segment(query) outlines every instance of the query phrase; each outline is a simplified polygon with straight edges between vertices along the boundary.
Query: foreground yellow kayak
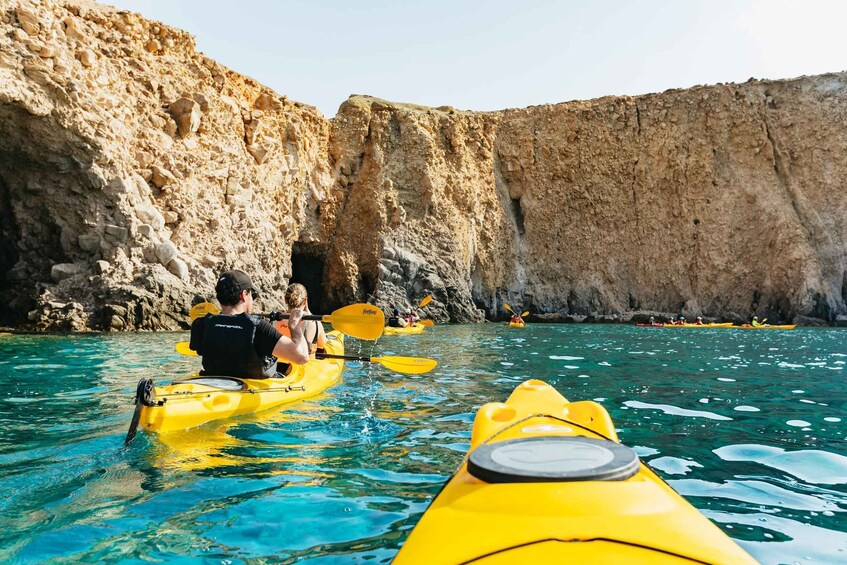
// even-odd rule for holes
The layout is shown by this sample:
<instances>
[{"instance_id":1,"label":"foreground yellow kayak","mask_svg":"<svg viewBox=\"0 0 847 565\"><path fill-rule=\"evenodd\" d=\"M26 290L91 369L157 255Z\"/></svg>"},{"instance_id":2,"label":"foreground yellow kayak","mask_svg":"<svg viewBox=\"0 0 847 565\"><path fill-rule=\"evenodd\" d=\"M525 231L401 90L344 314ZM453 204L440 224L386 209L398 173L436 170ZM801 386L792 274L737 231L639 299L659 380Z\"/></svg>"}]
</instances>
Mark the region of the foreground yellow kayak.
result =
<instances>
[{"instance_id":1,"label":"foreground yellow kayak","mask_svg":"<svg viewBox=\"0 0 847 565\"><path fill-rule=\"evenodd\" d=\"M757 562L638 459L634 451L620 444L607 411L594 401L569 402L550 386L536 379L519 385L505 403L488 403L480 409L474 421L470 452L461 466L436 497L396 557L395 564L483 563L487 564L546 563L671 564L691 563L744 564Z\"/></svg>"},{"instance_id":2,"label":"foreground yellow kayak","mask_svg":"<svg viewBox=\"0 0 847 565\"><path fill-rule=\"evenodd\" d=\"M525 323L517 322L509 322L509 327L514 328L523 328L525 327Z\"/></svg>"},{"instance_id":3,"label":"foreground yellow kayak","mask_svg":"<svg viewBox=\"0 0 847 565\"><path fill-rule=\"evenodd\" d=\"M410 335L423 333L425 329L425 325L416 323L409 326L403 327L394 327L386 326L384 330L384 335Z\"/></svg>"},{"instance_id":4,"label":"foreground yellow kayak","mask_svg":"<svg viewBox=\"0 0 847 565\"><path fill-rule=\"evenodd\" d=\"M143 431L163 433L191 428L214 420L258 412L301 400L317 395L338 381L343 369L344 361L339 359L313 360L304 365L294 365L287 376L277 379L241 379L226 377L205 377L197 375L175 381L170 385L154 387L151 379L145 379L140 383L138 392L137 427ZM334 331L327 333L326 353L341 356L344 352L343 334ZM131 424L127 440L131 440L135 427Z\"/></svg>"}]
</instances>

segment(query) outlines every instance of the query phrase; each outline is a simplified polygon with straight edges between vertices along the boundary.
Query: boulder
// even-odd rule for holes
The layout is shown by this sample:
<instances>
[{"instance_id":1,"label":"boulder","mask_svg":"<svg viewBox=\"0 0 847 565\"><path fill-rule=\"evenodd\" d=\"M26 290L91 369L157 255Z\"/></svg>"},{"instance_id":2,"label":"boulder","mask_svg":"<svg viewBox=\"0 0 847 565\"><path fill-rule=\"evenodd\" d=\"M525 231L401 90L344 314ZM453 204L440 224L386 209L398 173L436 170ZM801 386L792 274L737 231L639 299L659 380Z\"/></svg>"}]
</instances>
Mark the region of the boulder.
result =
<instances>
[{"instance_id":1,"label":"boulder","mask_svg":"<svg viewBox=\"0 0 847 565\"><path fill-rule=\"evenodd\" d=\"M167 270L182 280L187 282L189 279L189 270L187 264L182 260L175 256L166 266Z\"/></svg>"},{"instance_id":2,"label":"boulder","mask_svg":"<svg viewBox=\"0 0 847 565\"><path fill-rule=\"evenodd\" d=\"M168 105L168 111L176 124L177 128L177 134L182 138L186 137L199 129L201 118L201 111L200 106L195 100L186 97L182 97Z\"/></svg>"},{"instance_id":3,"label":"boulder","mask_svg":"<svg viewBox=\"0 0 847 565\"><path fill-rule=\"evenodd\" d=\"M101 237L97 234L92 233L88 234L82 234L78 236L78 246L84 251L91 253L96 253L100 249Z\"/></svg>"},{"instance_id":4,"label":"boulder","mask_svg":"<svg viewBox=\"0 0 847 565\"><path fill-rule=\"evenodd\" d=\"M54 282L59 282L77 275L83 271L82 265L75 263L59 263L53 265L51 268L51 277Z\"/></svg>"},{"instance_id":5,"label":"boulder","mask_svg":"<svg viewBox=\"0 0 847 565\"><path fill-rule=\"evenodd\" d=\"M155 246L155 254L159 261L163 266L167 266L177 255L178 251L175 245L169 241L165 241Z\"/></svg>"}]
</instances>

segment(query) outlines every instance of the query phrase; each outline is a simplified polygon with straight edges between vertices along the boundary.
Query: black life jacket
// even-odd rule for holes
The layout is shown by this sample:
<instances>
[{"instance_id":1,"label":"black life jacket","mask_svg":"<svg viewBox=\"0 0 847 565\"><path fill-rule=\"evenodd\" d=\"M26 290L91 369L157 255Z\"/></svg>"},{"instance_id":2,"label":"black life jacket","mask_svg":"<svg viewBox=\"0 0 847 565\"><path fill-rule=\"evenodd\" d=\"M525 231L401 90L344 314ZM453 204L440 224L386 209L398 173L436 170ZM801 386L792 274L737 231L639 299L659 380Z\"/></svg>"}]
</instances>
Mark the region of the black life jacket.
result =
<instances>
[{"instance_id":1,"label":"black life jacket","mask_svg":"<svg viewBox=\"0 0 847 565\"><path fill-rule=\"evenodd\" d=\"M256 329L262 319L243 314L235 315L207 315L204 319L205 325L201 347L198 351L202 356L203 366L202 375L226 376L248 378L260 378L275 377L277 370L277 359L272 356L261 356L257 353L254 343Z\"/></svg>"},{"instance_id":2,"label":"black life jacket","mask_svg":"<svg viewBox=\"0 0 847 565\"><path fill-rule=\"evenodd\" d=\"M388 326L391 327L402 327L399 321L401 319L397 316L393 316L388 318Z\"/></svg>"}]
</instances>

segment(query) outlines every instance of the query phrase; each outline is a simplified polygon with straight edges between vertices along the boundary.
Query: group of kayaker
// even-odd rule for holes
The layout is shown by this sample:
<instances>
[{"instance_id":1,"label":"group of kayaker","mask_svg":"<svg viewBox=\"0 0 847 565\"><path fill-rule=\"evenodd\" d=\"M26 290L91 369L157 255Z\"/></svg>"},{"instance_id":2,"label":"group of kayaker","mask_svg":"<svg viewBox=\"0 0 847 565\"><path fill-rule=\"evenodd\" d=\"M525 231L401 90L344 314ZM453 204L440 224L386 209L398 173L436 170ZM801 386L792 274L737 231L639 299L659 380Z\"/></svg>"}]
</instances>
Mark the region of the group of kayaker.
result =
<instances>
[{"instance_id":1,"label":"group of kayaker","mask_svg":"<svg viewBox=\"0 0 847 565\"><path fill-rule=\"evenodd\" d=\"M393 308L392 312L392 316L389 317L387 323L388 327L407 327L413 325L421 319L418 316L414 315L413 311L410 307L406 310L405 315L401 316L399 308Z\"/></svg>"},{"instance_id":2,"label":"group of kayaker","mask_svg":"<svg viewBox=\"0 0 847 565\"><path fill-rule=\"evenodd\" d=\"M684 316L680 315L678 319L675 319L672 315L667 322L656 322L655 318L652 315L649 320L649 325L659 326L666 325L680 325L693 324L691 322L687 322ZM701 316L697 316L695 321L693 323L695 325L704 325L704 323Z\"/></svg>"},{"instance_id":3,"label":"group of kayaker","mask_svg":"<svg viewBox=\"0 0 847 565\"><path fill-rule=\"evenodd\" d=\"M674 325L705 325L701 316L697 316L694 322L687 322L684 316L680 315L676 320L672 315L667 322L657 322L654 316L650 316L649 321L647 325L653 326ZM760 322L757 316L753 316L750 326L755 327L768 325Z\"/></svg>"},{"instance_id":4,"label":"group of kayaker","mask_svg":"<svg viewBox=\"0 0 847 565\"><path fill-rule=\"evenodd\" d=\"M290 363L305 364L310 358L310 354L324 347L326 338L322 325L318 322L304 325L303 316L309 312L306 288L299 284L293 284L288 287L285 296L288 307L288 319L275 326L263 318L252 315L254 302L260 294L245 271L233 270L220 274L215 289L217 299L221 306L221 314L200 317L192 323L189 347L202 357L202 374L248 378L270 378L286 374L290 369Z\"/></svg>"}]
</instances>

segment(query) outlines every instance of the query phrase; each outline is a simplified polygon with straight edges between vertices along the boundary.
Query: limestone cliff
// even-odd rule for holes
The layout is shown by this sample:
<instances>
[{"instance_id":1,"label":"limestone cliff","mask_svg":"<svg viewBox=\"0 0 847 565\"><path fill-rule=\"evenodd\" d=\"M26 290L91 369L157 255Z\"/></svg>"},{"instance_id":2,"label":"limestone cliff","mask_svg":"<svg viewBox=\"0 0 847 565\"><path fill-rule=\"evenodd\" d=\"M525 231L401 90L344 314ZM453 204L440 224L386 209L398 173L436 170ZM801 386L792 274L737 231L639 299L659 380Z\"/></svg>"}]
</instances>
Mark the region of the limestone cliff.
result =
<instances>
[{"instance_id":1,"label":"limestone cliff","mask_svg":"<svg viewBox=\"0 0 847 565\"><path fill-rule=\"evenodd\" d=\"M324 312L350 301L370 300L383 307L412 305L430 292L436 298L428 309L437 320L475 321L499 315L504 299L551 318L625 318L643 310L736 319L758 313L774 319L832 322L846 313L847 135L847 75L837 74L783 81L761 81L485 113L397 104L362 96L351 97L332 120L198 54L187 33L88 1L47 2L0 0L0 286L8 300L0 304L0 323L55 329L152 329L181 327L194 295L210 296L217 271L236 266L251 272L264 293L262 307L278 307L289 278L305 282Z\"/></svg>"}]
</instances>

